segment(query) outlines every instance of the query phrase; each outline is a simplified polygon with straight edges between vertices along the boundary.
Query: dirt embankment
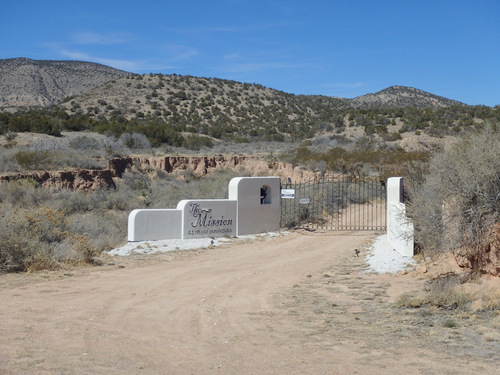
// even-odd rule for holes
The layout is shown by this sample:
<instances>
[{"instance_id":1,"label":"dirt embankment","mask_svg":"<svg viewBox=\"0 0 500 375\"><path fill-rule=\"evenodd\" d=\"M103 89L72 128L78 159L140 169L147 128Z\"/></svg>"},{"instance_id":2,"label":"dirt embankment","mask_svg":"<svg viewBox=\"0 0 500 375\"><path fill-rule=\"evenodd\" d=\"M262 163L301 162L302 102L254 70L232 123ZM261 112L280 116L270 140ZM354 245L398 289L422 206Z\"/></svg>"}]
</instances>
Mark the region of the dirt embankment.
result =
<instances>
[{"instance_id":1,"label":"dirt embankment","mask_svg":"<svg viewBox=\"0 0 500 375\"><path fill-rule=\"evenodd\" d=\"M12 173L0 175L0 182L20 180L31 180L43 187L48 188L60 188L83 191L94 190L104 188L114 188L116 187L112 174L110 170L99 170L77 169L79 170L57 171L34 171L23 173Z\"/></svg>"},{"instance_id":2,"label":"dirt embankment","mask_svg":"<svg viewBox=\"0 0 500 375\"><path fill-rule=\"evenodd\" d=\"M466 248L460 248L455 253L456 260L461 267L477 269L482 273L500 277L500 223L495 223L489 231L483 246L479 251Z\"/></svg>"},{"instance_id":3,"label":"dirt embankment","mask_svg":"<svg viewBox=\"0 0 500 375\"><path fill-rule=\"evenodd\" d=\"M243 168L247 172L257 176L281 176L285 181L289 176L292 180L315 179L319 174L294 167L290 164L279 162L269 161L259 157L239 156L164 156L160 157L146 156L127 157L113 158L109 160L107 169L98 170L92 169L80 169L60 171L35 171L16 173L7 173L0 176L0 181L9 181L29 179L46 188L64 188L85 191L107 188L116 188L116 179L121 178L125 172L133 167L138 168L147 173L153 173L158 170L170 173L174 173L192 170L195 175L203 176L218 170Z\"/></svg>"},{"instance_id":4,"label":"dirt embankment","mask_svg":"<svg viewBox=\"0 0 500 375\"><path fill-rule=\"evenodd\" d=\"M125 171L133 166L142 170L147 171L161 170L170 173L182 172L190 169L196 174L202 176L212 173L218 170L229 169L233 169L237 170L242 169L254 176L281 176L285 181L288 177L295 181L314 179L318 177L320 173L309 171L299 167L294 167L291 163L280 162L263 157L255 156L161 156L157 157L149 156L137 156L121 158L114 158L109 161L109 168L112 172L113 176L120 177Z\"/></svg>"},{"instance_id":5,"label":"dirt embankment","mask_svg":"<svg viewBox=\"0 0 500 375\"><path fill-rule=\"evenodd\" d=\"M488 374L498 374L500 359L500 342L486 332L499 328L487 324L482 313L468 315L428 308L399 310L393 303L398 294L422 289L424 281L408 274L380 275L369 273L362 254L358 258L353 250L369 244L377 234L370 232L336 232L322 233L294 232L288 235L264 241L255 240L199 250L174 252L147 256L139 255L123 258L103 258L105 266L26 275L5 275L0 278L0 374L6 374L333 374ZM457 324L443 324L452 319Z\"/></svg>"}]
</instances>

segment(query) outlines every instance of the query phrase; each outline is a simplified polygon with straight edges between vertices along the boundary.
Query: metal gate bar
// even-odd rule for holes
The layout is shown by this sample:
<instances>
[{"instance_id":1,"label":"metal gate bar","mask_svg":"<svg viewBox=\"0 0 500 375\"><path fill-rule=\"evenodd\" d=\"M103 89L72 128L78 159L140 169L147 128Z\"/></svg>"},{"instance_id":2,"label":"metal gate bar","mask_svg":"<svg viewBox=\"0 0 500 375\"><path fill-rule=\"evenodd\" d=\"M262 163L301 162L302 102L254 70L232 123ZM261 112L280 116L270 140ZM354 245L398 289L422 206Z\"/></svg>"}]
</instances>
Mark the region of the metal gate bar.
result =
<instances>
[{"instance_id":1,"label":"metal gate bar","mask_svg":"<svg viewBox=\"0 0 500 375\"><path fill-rule=\"evenodd\" d=\"M294 191L294 198L281 198L281 227L300 227L310 229L345 230L386 230L386 193L384 187L377 178L364 178L353 176L330 176L316 179L318 180L293 183L289 183L285 187Z\"/></svg>"}]
</instances>

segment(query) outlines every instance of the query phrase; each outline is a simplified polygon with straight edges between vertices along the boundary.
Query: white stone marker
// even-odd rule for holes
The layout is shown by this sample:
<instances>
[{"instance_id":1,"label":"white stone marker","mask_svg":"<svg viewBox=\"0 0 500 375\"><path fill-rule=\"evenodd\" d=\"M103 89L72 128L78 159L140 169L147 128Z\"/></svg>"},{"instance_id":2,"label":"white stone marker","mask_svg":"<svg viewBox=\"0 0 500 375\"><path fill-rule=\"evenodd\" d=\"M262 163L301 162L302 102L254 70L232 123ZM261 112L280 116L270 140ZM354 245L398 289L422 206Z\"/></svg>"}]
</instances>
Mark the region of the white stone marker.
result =
<instances>
[{"instance_id":1,"label":"white stone marker","mask_svg":"<svg viewBox=\"0 0 500 375\"><path fill-rule=\"evenodd\" d=\"M229 183L229 199L189 199L180 201L175 209L138 209L131 212L128 219L128 241L135 241L202 238L244 235L279 231L280 219L280 177L239 177L232 179Z\"/></svg>"},{"instance_id":2,"label":"white stone marker","mask_svg":"<svg viewBox=\"0 0 500 375\"><path fill-rule=\"evenodd\" d=\"M403 177L392 177L387 180L387 240L389 245L401 255L412 257L414 254L414 227L412 222L406 215L406 207L403 201Z\"/></svg>"}]
</instances>

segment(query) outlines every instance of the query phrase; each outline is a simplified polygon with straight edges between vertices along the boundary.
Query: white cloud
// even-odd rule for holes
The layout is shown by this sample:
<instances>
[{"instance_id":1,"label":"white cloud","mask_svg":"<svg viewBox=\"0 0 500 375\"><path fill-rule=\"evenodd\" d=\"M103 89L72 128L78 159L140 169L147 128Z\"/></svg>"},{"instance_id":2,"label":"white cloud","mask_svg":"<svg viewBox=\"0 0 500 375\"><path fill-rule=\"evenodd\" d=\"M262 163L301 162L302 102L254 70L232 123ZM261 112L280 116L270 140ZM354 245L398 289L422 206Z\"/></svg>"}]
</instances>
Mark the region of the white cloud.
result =
<instances>
[{"instance_id":1,"label":"white cloud","mask_svg":"<svg viewBox=\"0 0 500 375\"><path fill-rule=\"evenodd\" d=\"M325 93L325 95L334 96L344 98L351 98L366 94L365 93L364 90L366 90L367 82L337 82L335 83L326 83L322 84L314 85L313 89L318 90Z\"/></svg>"},{"instance_id":2,"label":"white cloud","mask_svg":"<svg viewBox=\"0 0 500 375\"><path fill-rule=\"evenodd\" d=\"M291 64L284 63L278 62L248 62L246 63L237 63L227 66L225 70L230 73L249 72L261 71L271 69L292 69L298 67Z\"/></svg>"},{"instance_id":3,"label":"white cloud","mask_svg":"<svg viewBox=\"0 0 500 375\"><path fill-rule=\"evenodd\" d=\"M345 89L345 88L350 89L358 88L364 86L364 83L360 82L345 82L343 83L334 83L325 85L324 87L336 88L340 88Z\"/></svg>"},{"instance_id":4,"label":"white cloud","mask_svg":"<svg viewBox=\"0 0 500 375\"><path fill-rule=\"evenodd\" d=\"M77 49L71 49L64 46L61 43L52 42L48 43L45 43L44 46L54 51L52 55L57 56L57 58L83 61L94 62L109 66L126 71L134 73L144 73L157 72L174 68L174 66L168 62L174 59L171 57L161 59L157 57L140 59L121 59L111 58L90 53ZM189 53L185 51L182 53L180 48L174 57L180 58L195 54L193 52Z\"/></svg>"},{"instance_id":5,"label":"white cloud","mask_svg":"<svg viewBox=\"0 0 500 375\"><path fill-rule=\"evenodd\" d=\"M74 42L78 44L91 45L107 45L120 44L124 43L129 42L134 39L130 34L120 33L107 33L85 32L72 34L71 38Z\"/></svg>"},{"instance_id":6,"label":"white cloud","mask_svg":"<svg viewBox=\"0 0 500 375\"><path fill-rule=\"evenodd\" d=\"M271 23L267 24L263 23L263 24L238 25L236 26L223 26L219 25L213 26L197 26L186 28L187 27L181 28L165 27L164 30L177 33L192 35L203 35L215 33L245 34L266 31L270 29L273 29L285 27L292 27L295 25L289 24L289 25L282 23Z\"/></svg>"},{"instance_id":7,"label":"white cloud","mask_svg":"<svg viewBox=\"0 0 500 375\"><path fill-rule=\"evenodd\" d=\"M168 60L185 60L190 58L199 54L198 50L196 48L183 45L169 44L163 47L163 51L168 55Z\"/></svg>"},{"instance_id":8,"label":"white cloud","mask_svg":"<svg viewBox=\"0 0 500 375\"><path fill-rule=\"evenodd\" d=\"M143 61L135 61L129 60L113 59L101 57L93 56L80 51L72 51L65 49L59 49L59 54L64 57L74 60L86 61L90 62L94 62L113 67L119 69L131 72L134 72L139 70L143 67L144 63Z\"/></svg>"},{"instance_id":9,"label":"white cloud","mask_svg":"<svg viewBox=\"0 0 500 375\"><path fill-rule=\"evenodd\" d=\"M283 70L301 70L316 69L318 68L317 64L308 62L292 61L277 54L270 57L272 60L265 61L267 57L269 60L269 55L265 56L259 53L253 56L243 56L238 52L226 54L223 58L226 63L224 71L231 73L252 72L278 69Z\"/></svg>"}]
</instances>

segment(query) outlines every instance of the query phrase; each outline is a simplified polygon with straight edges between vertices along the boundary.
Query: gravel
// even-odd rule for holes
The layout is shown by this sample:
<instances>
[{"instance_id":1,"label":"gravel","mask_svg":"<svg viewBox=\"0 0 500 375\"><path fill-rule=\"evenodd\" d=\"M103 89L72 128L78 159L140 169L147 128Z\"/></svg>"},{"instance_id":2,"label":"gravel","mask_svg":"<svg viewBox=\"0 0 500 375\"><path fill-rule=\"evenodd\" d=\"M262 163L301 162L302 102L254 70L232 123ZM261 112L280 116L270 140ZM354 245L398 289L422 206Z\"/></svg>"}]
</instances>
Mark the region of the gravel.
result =
<instances>
[{"instance_id":1,"label":"gravel","mask_svg":"<svg viewBox=\"0 0 500 375\"><path fill-rule=\"evenodd\" d=\"M190 239L182 239L160 240L129 242L121 247L112 250L108 252L109 255L126 256L133 254L149 254L179 250L184 250L205 248L214 247L224 244L239 242L249 240L254 240L260 238L268 239L278 236L287 234L287 232L270 232L261 234L233 237L208 238Z\"/></svg>"},{"instance_id":2,"label":"gravel","mask_svg":"<svg viewBox=\"0 0 500 375\"><path fill-rule=\"evenodd\" d=\"M401 255L388 244L387 235L380 235L376 240L371 247L367 249L367 254L365 259L369 266L369 270L378 273L396 273L416 264L412 257L405 257Z\"/></svg>"}]
</instances>

